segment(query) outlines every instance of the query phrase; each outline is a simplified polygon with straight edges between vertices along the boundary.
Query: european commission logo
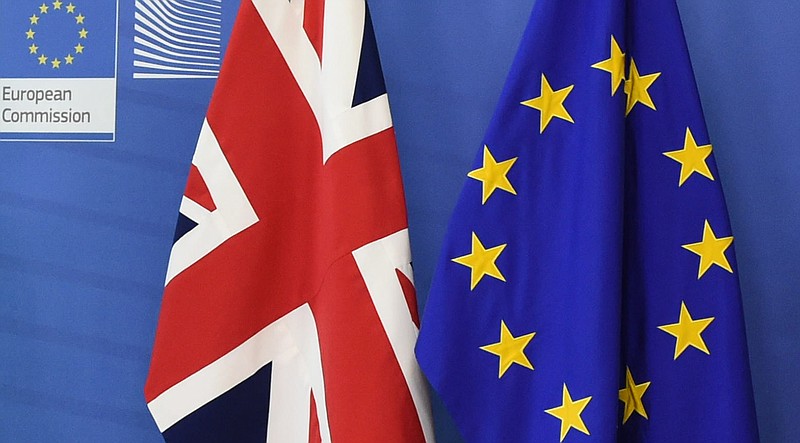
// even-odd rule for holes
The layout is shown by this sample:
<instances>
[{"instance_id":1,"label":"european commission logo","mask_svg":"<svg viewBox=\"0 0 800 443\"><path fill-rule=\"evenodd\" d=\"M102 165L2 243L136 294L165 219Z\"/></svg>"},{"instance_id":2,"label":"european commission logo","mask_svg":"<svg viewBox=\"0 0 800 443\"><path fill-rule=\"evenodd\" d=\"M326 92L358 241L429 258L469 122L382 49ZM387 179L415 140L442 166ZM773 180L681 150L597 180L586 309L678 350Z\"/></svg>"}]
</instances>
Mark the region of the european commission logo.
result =
<instances>
[{"instance_id":1,"label":"european commission logo","mask_svg":"<svg viewBox=\"0 0 800 443\"><path fill-rule=\"evenodd\" d=\"M216 78L219 73L221 57L222 0L135 0L134 78L165 79Z\"/></svg>"},{"instance_id":2,"label":"european commission logo","mask_svg":"<svg viewBox=\"0 0 800 443\"><path fill-rule=\"evenodd\" d=\"M77 0L73 1L54 0L46 2L36 1L7 1L0 3L0 141L114 141L116 119L118 12L118 1Z\"/></svg>"}]
</instances>

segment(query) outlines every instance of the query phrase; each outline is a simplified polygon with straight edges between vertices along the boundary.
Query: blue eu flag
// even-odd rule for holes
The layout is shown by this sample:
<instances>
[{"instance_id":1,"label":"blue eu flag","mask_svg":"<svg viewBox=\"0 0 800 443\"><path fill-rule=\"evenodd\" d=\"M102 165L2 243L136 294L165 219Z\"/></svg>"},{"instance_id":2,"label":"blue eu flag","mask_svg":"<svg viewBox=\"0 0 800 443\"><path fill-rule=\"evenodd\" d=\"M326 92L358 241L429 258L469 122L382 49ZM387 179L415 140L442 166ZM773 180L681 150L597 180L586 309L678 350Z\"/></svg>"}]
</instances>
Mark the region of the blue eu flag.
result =
<instances>
[{"instance_id":1,"label":"blue eu flag","mask_svg":"<svg viewBox=\"0 0 800 443\"><path fill-rule=\"evenodd\" d=\"M416 352L422 368L444 401L467 442L627 441L632 442L749 442L758 440L732 234L675 0L612 0L578 1L538 0L492 121L452 217L426 308Z\"/></svg>"},{"instance_id":2,"label":"blue eu flag","mask_svg":"<svg viewBox=\"0 0 800 443\"><path fill-rule=\"evenodd\" d=\"M57 0L40 1L20 0L3 2L0 6L0 78L111 78L116 76L117 22L117 1Z\"/></svg>"}]
</instances>

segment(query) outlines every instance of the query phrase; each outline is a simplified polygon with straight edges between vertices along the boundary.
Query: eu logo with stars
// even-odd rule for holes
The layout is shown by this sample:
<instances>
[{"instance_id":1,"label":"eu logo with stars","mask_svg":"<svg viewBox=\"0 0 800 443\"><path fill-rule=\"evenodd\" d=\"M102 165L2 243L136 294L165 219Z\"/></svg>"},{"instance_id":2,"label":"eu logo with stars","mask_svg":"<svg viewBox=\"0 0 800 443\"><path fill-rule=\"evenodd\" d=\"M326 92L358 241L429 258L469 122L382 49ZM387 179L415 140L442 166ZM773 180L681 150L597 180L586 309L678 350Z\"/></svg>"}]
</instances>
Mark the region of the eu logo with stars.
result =
<instances>
[{"instance_id":1,"label":"eu logo with stars","mask_svg":"<svg viewBox=\"0 0 800 443\"><path fill-rule=\"evenodd\" d=\"M116 102L118 1L103 2L80 0L32 1L6 2L0 8L0 119L0 139L10 141L112 141L115 130Z\"/></svg>"},{"instance_id":2,"label":"eu logo with stars","mask_svg":"<svg viewBox=\"0 0 800 443\"><path fill-rule=\"evenodd\" d=\"M116 61L116 2L103 2L50 0L50 2L10 2L0 7L0 61L0 78L93 78L114 77Z\"/></svg>"}]
</instances>

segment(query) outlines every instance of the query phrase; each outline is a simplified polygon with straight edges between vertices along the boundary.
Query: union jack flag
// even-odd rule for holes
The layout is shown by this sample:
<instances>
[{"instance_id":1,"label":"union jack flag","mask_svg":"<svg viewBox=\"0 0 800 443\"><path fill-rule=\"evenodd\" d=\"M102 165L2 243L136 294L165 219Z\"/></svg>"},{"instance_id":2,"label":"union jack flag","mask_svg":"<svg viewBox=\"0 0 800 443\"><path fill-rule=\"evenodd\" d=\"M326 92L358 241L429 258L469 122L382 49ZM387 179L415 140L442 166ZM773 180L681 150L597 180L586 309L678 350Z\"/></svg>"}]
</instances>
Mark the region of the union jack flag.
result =
<instances>
[{"instance_id":1,"label":"union jack flag","mask_svg":"<svg viewBox=\"0 0 800 443\"><path fill-rule=\"evenodd\" d=\"M369 13L364 0L244 0L242 4L192 162L167 273L165 293L145 395L151 413L167 441L306 442L401 442L434 441L426 389L413 353L418 327L404 197L388 101Z\"/></svg>"}]
</instances>

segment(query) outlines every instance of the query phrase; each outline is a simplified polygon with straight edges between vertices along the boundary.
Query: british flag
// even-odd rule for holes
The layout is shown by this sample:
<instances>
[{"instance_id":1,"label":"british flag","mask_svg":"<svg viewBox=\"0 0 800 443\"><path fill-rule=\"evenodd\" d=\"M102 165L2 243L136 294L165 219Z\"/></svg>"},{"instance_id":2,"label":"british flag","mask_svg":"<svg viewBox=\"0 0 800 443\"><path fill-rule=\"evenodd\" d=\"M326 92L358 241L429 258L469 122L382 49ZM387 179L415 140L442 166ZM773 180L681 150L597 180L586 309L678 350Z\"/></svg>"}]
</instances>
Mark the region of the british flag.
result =
<instances>
[{"instance_id":1,"label":"british flag","mask_svg":"<svg viewBox=\"0 0 800 443\"><path fill-rule=\"evenodd\" d=\"M218 82L199 138L183 200L167 274L167 282L145 395L151 414L168 442L411 442L434 441L426 389L412 351L418 328L404 197L388 101L370 17L364 0L243 0Z\"/></svg>"}]
</instances>

